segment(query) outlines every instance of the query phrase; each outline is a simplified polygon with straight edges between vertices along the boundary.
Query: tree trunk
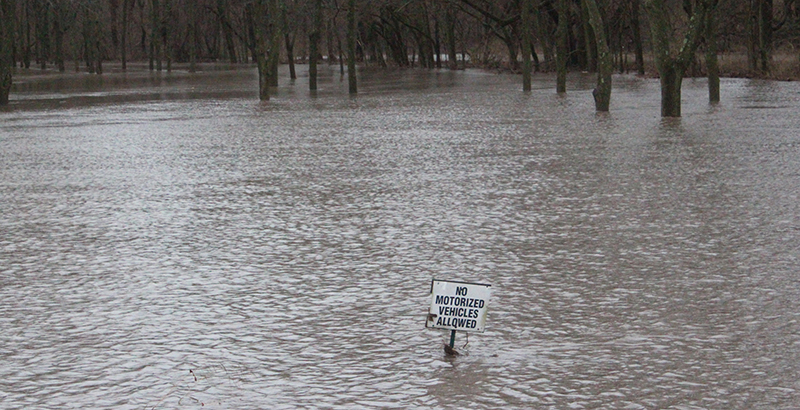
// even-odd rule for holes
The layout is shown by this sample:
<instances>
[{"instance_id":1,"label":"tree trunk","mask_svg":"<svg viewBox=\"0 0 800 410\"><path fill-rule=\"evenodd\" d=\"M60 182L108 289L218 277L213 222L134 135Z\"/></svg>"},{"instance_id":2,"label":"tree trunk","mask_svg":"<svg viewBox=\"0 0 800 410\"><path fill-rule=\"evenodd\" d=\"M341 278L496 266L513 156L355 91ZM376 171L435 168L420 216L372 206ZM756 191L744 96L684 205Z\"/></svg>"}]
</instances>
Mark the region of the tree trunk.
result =
<instances>
[{"instance_id":1,"label":"tree trunk","mask_svg":"<svg viewBox=\"0 0 800 410\"><path fill-rule=\"evenodd\" d=\"M232 64L236 64L238 61L233 36L233 31L228 15L228 5L229 1L221 0L217 0L216 5L216 14L219 26L221 28L223 37L225 42L225 45L229 60Z\"/></svg>"},{"instance_id":2,"label":"tree trunk","mask_svg":"<svg viewBox=\"0 0 800 410\"><path fill-rule=\"evenodd\" d=\"M54 2L53 25L53 31L55 46L55 54L54 59L59 72L65 72L64 51L63 45L66 28L62 27L64 20L64 15L65 11L63 9L64 5L60 2Z\"/></svg>"},{"instance_id":3,"label":"tree trunk","mask_svg":"<svg viewBox=\"0 0 800 410\"><path fill-rule=\"evenodd\" d=\"M34 2L36 14L36 28L37 34L36 43L38 50L37 59L41 69L45 71L50 55L50 21L49 17L50 11L50 1L36 0Z\"/></svg>"},{"instance_id":4,"label":"tree trunk","mask_svg":"<svg viewBox=\"0 0 800 410\"><path fill-rule=\"evenodd\" d=\"M356 64L356 9L355 11L356 4L356 0L349 0L348 5L347 45L348 63L348 74L349 94L357 94Z\"/></svg>"},{"instance_id":5,"label":"tree trunk","mask_svg":"<svg viewBox=\"0 0 800 410\"><path fill-rule=\"evenodd\" d=\"M557 42L557 54L556 58L557 80L557 93L566 93L566 87L567 61L568 53L568 12L569 12L567 0L557 0L558 4L558 23L556 32Z\"/></svg>"},{"instance_id":6,"label":"tree trunk","mask_svg":"<svg viewBox=\"0 0 800 410\"><path fill-rule=\"evenodd\" d=\"M129 23L129 10L128 8L129 0L123 0L122 5L122 24L120 45L121 67L123 71L127 71L127 38Z\"/></svg>"},{"instance_id":7,"label":"tree trunk","mask_svg":"<svg viewBox=\"0 0 800 410\"><path fill-rule=\"evenodd\" d=\"M278 72L280 60L280 46L281 40L279 7L278 0L268 0L269 28L269 37L270 41L268 54L269 58L269 68L270 72L269 79L269 84L274 87L278 87Z\"/></svg>"},{"instance_id":8,"label":"tree trunk","mask_svg":"<svg viewBox=\"0 0 800 410\"><path fill-rule=\"evenodd\" d=\"M675 62L660 70L661 98L661 113L662 117L681 117L681 96L682 74L678 72L681 71Z\"/></svg>"},{"instance_id":9,"label":"tree trunk","mask_svg":"<svg viewBox=\"0 0 800 410\"><path fill-rule=\"evenodd\" d=\"M759 50L760 70L765 74L770 72L770 67L772 47L773 31L773 0L760 0L759 17Z\"/></svg>"},{"instance_id":10,"label":"tree trunk","mask_svg":"<svg viewBox=\"0 0 800 410\"><path fill-rule=\"evenodd\" d=\"M521 12L521 26L522 34L521 38L522 58L522 67L523 91L527 92L531 91L531 50L530 46L531 42L531 15L530 11L531 5L531 0L521 0L520 4Z\"/></svg>"},{"instance_id":11,"label":"tree trunk","mask_svg":"<svg viewBox=\"0 0 800 410\"><path fill-rule=\"evenodd\" d=\"M582 1L581 4L581 10L585 21L584 25L584 34L586 46L585 49L587 63L586 68L589 72L597 72L597 56L598 52L597 47L597 40L594 36L594 32L590 22L589 24L590 18L586 3Z\"/></svg>"},{"instance_id":12,"label":"tree trunk","mask_svg":"<svg viewBox=\"0 0 800 410\"><path fill-rule=\"evenodd\" d=\"M548 20L545 15L540 12L538 7L534 9L534 19L537 24L538 30L538 36L542 46L544 61L545 71L551 71L555 66L553 62L554 60L553 43L551 33L548 27Z\"/></svg>"},{"instance_id":13,"label":"tree trunk","mask_svg":"<svg viewBox=\"0 0 800 410\"><path fill-rule=\"evenodd\" d=\"M640 0L631 0L631 27L634 43L637 72L640 76L645 74L643 51L643 45L641 36L640 19L640 9L639 4Z\"/></svg>"},{"instance_id":14,"label":"tree trunk","mask_svg":"<svg viewBox=\"0 0 800 410\"><path fill-rule=\"evenodd\" d=\"M162 27L161 31L164 57L167 66L166 68L169 73L172 69L172 59L173 55L172 44L170 40L171 26L168 22L171 18L172 8L172 4L171 0L163 0L164 4L164 10L161 22Z\"/></svg>"},{"instance_id":15,"label":"tree trunk","mask_svg":"<svg viewBox=\"0 0 800 410\"><path fill-rule=\"evenodd\" d=\"M287 53L287 59L289 67L290 73L290 79L295 80L297 79L295 67L294 56L294 39L288 33L284 34L285 46Z\"/></svg>"},{"instance_id":16,"label":"tree trunk","mask_svg":"<svg viewBox=\"0 0 800 410\"><path fill-rule=\"evenodd\" d=\"M0 0L0 106L9 104L9 96L12 83L12 75L14 68L13 52L14 22L16 21L15 10L15 2L11 0Z\"/></svg>"},{"instance_id":17,"label":"tree trunk","mask_svg":"<svg viewBox=\"0 0 800 410\"><path fill-rule=\"evenodd\" d=\"M593 92L597 112L609 112L612 87L612 72L613 68L611 55L605 33L603 21L596 0L583 0L589 19L589 23L592 29L598 52L598 69L597 86Z\"/></svg>"},{"instance_id":18,"label":"tree trunk","mask_svg":"<svg viewBox=\"0 0 800 410\"><path fill-rule=\"evenodd\" d=\"M318 60L320 53L319 48L319 44L322 28L322 0L314 0L313 5L313 20L310 34L309 35L309 90L317 90Z\"/></svg>"},{"instance_id":19,"label":"tree trunk","mask_svg":"<svg viewBox=\"0 0 800 410\"><path fill-rule=\"evenodd\" d=\"M455 16L453 15L453 11L448 7L445 12L446 14L446 37L448 52L448 65L449 69L454 70L458 69L455 28L456 24Z\"/></svg>"},{"instance_id":20,"label":"tree trunk","mask_svg":"<svg viewBox=\"0 0 800 410\"><path fill-rule=\"evenodd\" d=\"M259 97L261 101L266 101L270 99L270 66L268 58L268 49L269 45L268 30L268 20L267 5L265 2L272 0L257 0L250 4L252 17L249 21L252 25L251 29L253 31L255 47L255 56L259 79Z\"/></svg>"},{"instance_id":21,"label":"tree trunk","mask_svg":"<svg viewBox=\"0 0 800 410\"><path fill-rule=\"evenodd\" d=\"M337 50L336 46L340 43L340 40L338 34L333 32L337 26L336 21L336 16L334 16L332 20L327 22L325 25L326 35L327 41L326 41L328 61L328 65L332 65L337 62Z\"/></svg>"},{"instance_id":22,"label":"tree trunk","mask_svg":"<svg viewBox=\"0 0 800 410\"><path fill-rule=\"evenodd\" d=\"M338 54L338 58L340 71L340 76L344 76L345 71L344 66L345 59L344 55L344 51L341 38L337 32L336 37Z\"/></svg>"},{"instance_id":23,"label":"tree trunk","mask_svg":"<svg viewBox=\"0 0 800 410\"><path fill-rule=\"evenodd\" d=\"M705 26L706 58L706 62L708 79L709 101L713 103L720 101L720 86L719 69L717 51L717 40L715 14L717 14L713 11L709 11L707 16Z\"/></svg>"},{"instance_id":24,"label":"tree trunk","mask_svg":"<svg viewBox=\"0 0 800 410\"><path fill-rule=\"evenodd\" d=\"M161 30L161 26L160 5L159 0L151 0L151 29L150 54L151 52L150 61L150 69L154 70L154 62L156 70L161 72L162 68L161 43L161 38L160 34Z\"/></svg>"},{"instance_id":25,"label":"tree trunk","mask_svg":"<svg viewBox=\"0 0 800 410\"><path fill-rule=\"evenodd\" d=\"M29 69L31 65L31 43L32 45L31 36L31 6L30 2L23 3L25 18L25 31L24 38L23 57L23 64L26 69Z\"/></svg>"},{"instance_id":26,"label":"tree trunk","mask_svg":"<svg viewBox=\"0 0 800 410\"><path fill-rule=\"evenodd\" d=\"M687 68L693 59L701 38L707 13L716 6L716 0L699 0L691 16L687 33L677 54L673 56L671 43L672 31L668 18L664 0L643 0L643 4L650 20L652 44L657 68L660 74L662 92L661 111L662 117L681 117L681 85L683 76Z\"/></svg>"},{"instance_id":27,"label":"tree trunk","mask_svg":"<svg viewBox=\"0 0 800 410\"><path fill-rule=\"evenodd\" d=\"M442 69L441 56L441 40L440 35L439 22L438 18L434 16L434 49L436 69Z\"/></svg>"},{"instance_id":28,"label":"tree trunk","mask_svg":"<svg viewBox=\"0 0 800 410\"><path fill-rule=\"evenodd\" d=\"M758 64L759 60L759 54L758 50L759 40L759 15L760 5L759 0L748 0L748 7L746 27L747 37L747 52L748 68L751 73L756 73L759 68Z\"/></svg>"},{"instance_id":29,"label":"tree trunk","mask_svg":"<svg viewBox=\"0 0 800 410\"><path fill-rule=\"evenodd\" d=\"M118 18L119 0L109 0L108 5L109 16L110 34L112 46L112 59L116 58L118 54L119 50L119 23Z\"/></svg>"},{"instance_id":30,"label":"tree trunk","mask_svg":"<svg viewBox=\"0 0 800 410\"><path fill-rule=\"evenodd\" d=\"M197 35L198 31L197 26L197 14L196 7L189 7L189 31L188 35L189 49L189 72L194 74L197 70Z\"/></svg>"}]
</instances>

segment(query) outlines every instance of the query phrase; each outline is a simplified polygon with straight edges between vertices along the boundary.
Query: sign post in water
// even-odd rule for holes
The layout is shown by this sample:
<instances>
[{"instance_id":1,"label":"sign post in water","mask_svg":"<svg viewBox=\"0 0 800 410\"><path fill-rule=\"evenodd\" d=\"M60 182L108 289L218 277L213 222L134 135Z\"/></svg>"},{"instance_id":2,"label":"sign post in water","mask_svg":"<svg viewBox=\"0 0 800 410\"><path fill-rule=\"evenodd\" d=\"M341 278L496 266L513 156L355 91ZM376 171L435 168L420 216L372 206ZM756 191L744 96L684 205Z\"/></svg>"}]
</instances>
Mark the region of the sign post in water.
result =
<instances>
[{"instance_id":1,"label":"sign post in water","mask_svg":"<svg viewBox=\"0 0 800 410\"><path fill-rule=\"evenodd\" d=\"M436 328L451 329L451 334L449 346L451 350L454 348L456 331L473 332L484 332L488 303L491 292L491 285L462 282L434 280L431 283L431 302L426 324L426 328Z\"/></svg>"}]
</instances>

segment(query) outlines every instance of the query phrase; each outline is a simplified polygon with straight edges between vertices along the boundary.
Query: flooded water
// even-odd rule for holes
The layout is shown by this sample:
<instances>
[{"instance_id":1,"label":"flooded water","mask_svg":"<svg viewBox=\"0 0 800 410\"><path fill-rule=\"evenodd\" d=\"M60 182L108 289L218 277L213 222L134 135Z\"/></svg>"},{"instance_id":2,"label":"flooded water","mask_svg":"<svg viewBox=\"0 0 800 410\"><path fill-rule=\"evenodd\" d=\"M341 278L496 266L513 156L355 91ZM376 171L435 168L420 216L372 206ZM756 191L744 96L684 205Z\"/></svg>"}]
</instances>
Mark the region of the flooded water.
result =
<instances>
[{"instance_id":1,"label":"flooded water","mask_svg":"<svg viewBox=\"0 0 800 410\"><path fill-rule=\"evenodd\" d=\"M354 99L334 67L323 76L320 91L310 96L304 66L295 84L284 79L271 102L258 102L255 70L208 70L202 73L17 76L11 106L0 112L0 409L363 408L492 409L496 408L617 409L800 409L800 83L723 79L721 105L708 105L704 80L685 80L683 119L660 119L658 80L616 76L611 114L595 115L591 98L592 76L573 75L567 96L557 96L552 76L536 76L532 93L524 94L518 77L471 71L365 71ZM424 328L432 278L490 283L492 292L485 334L458 335L459 358L445 358L442 347L449 333Z\"/></svg>"}]
</instances>

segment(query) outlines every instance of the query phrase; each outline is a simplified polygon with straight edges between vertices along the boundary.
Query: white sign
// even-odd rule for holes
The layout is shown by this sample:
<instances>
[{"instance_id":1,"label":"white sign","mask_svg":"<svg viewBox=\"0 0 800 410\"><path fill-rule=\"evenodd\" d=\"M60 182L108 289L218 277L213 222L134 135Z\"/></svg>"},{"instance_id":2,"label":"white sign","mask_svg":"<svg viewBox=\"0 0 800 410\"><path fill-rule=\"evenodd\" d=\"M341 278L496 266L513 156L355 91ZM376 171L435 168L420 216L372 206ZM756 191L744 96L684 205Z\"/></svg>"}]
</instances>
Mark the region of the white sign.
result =
<instances>
[{"instance_id":1,"label":"white sign","mask_svg":"<svg viewBox=\"0 0 800 410\"><path fill-rule=\"evenodd\" d=\"M460 282L455 282L432 280L431 289L431 304L425 327L432 328L440 328L470 332L484 332L488 304L491 292L490 285Z\"/></svg>"}]
</instances>

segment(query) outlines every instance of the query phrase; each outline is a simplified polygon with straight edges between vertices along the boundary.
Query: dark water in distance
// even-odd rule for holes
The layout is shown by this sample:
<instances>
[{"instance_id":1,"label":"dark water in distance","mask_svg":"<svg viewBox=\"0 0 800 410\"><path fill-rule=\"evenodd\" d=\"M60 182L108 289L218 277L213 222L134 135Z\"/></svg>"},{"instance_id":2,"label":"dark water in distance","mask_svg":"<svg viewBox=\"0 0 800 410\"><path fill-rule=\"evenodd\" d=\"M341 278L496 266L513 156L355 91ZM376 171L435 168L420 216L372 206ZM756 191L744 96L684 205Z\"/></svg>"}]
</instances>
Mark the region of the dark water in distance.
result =
<instances>
[{"instance_id":1,"label":"dark water in distance","mask_svg":"<svg viewBox=\"0 0 800 410\"><path fill-rule=\"evenodd\" d=\"M556 96L552 76L535 76L533 93L522 94L519 77L471 71L365 71L354 99L334 68L323 77L320 92L310 97L306 78L283 82L271 102L257 101L255 70L209 70L192 76L185 72L19 77L10 107L0 112L0 409L344 408L800 409L800 200L800 84L737 79L722 80L722 104L708 106L704 80L685 80L683 119L661 120L657 80L617 76L610 115L595 115L591 98L592 76L572 75L567 96ZM449 360L441 351L448 332L423 328L431 278L474 281L493 285L486 332L470 336L463 356Z\"/></svg>"}]
</instances>

